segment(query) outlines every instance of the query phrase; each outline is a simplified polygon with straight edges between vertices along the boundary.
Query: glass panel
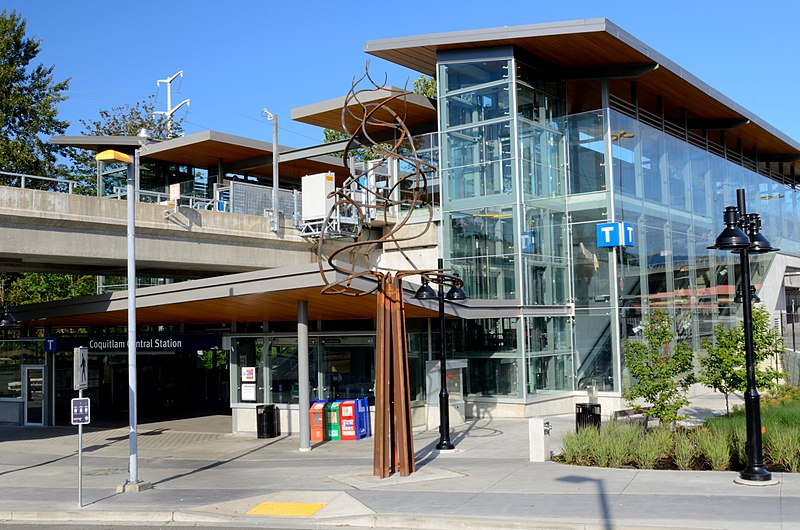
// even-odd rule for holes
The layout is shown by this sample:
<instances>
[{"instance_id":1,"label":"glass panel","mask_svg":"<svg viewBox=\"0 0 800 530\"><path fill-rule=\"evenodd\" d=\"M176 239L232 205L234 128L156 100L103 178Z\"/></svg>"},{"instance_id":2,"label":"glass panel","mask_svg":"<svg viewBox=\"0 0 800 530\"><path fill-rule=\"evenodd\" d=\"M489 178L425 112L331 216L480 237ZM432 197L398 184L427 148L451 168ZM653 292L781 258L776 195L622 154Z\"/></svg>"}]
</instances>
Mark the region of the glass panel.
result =
<instances>
[{"instance_id":1,"label":"glass panel","mask_svg":"<svg viewBox=\"0 0 800 530\"><path fill-rule=\"evenodd\" d=\"M447 93L460 90L478 85L509 79L509 72L510 60L491 60L487 61L475 61L459 63L443 64L439 65L440 77L439 86L443 93Z\"/></svg>"},{"instance_id":2,"label":"glass panel","mask_svg":"<svg viewBox=\"0 0 800 530\"><path fill-rule=\"evenodd\" d=\"M445 107L443 111L445 115L444 128L451 128L509 116L509 92L507 82L483 87L472 91L460 92L455 95L447 96L444 101Z\"/></svg>"},{"instance_id":3,"label":"glass panel","mask_svg":"<svg viewBox=\"0 0 800 530\"><path fill-rule=\"evenodd\" d=\"M559 391L572 391L573 371L572 354L565 354L563 355L546 355L533 357L528 359L528 394L532 396Z\"/></svg>"},{"instance_id":4,"label":"glass panel","mask_svg":"<svg viewBox=\"0 0 800 530\"><path fill-rule=\"evenodd\" d=\"M25 369L25 384L26 388L25 405L25 414L26 412L25 424L43 425L44 374L43 368L35 368L31 367Z\"/></svg>"},{"instance_id":5,"label":"glass panel","mask_svg":"<svg viewBox=\"0 0 800 530\"><path fill-rule=\"evenodd\" d=\"M597 387L601 391L614 391L614 373L611 328L611 321L609 312L583 311L576 311L574 334L575 339L576 371L576 389L581 390L590 385Z\"/></svg>"},{"instance_id":6,"label":"glass panel","mask_svg":"<svg viewBox=\"0 0 800 530\"><path fill-rule=\"evenodd\" d=\"M571 171L569 176L570 192L575 194L599 191L606 189L604 161L604 130L605 124L602 113L593 112L570 116L567 120L567 129L569 146L570 166Z\"/></svg>"},{"instance_id":7,"label":"glass panel","mask_svg":"<svg viewBox=\"0 0 800 530\"><path fill-rule=\"evenodd\" d=\"M373 337L341 337L339 338L323 338L320 356L320 365L323 378L322 398L329 400L354 399L360 397L368 397L370 405L374 405L375 355L375 342Z\"/></svg>"},{"instance_id":8,"label":"glass panel","mask_svg":"<svg viewBox=\"0 0 800 530\"><path fill-rule=\"evenodd\" d=\"M515 398L521 398L522 389L520 367L521 356L517 346L517 339L519 319L512 318L500 319L454 320L447 323L448 329L452 330L452 338L457 358L465 358L469 361L466 372L465 391L468 397L485 396L499 396Z\"/></svg>"}]
</instances>

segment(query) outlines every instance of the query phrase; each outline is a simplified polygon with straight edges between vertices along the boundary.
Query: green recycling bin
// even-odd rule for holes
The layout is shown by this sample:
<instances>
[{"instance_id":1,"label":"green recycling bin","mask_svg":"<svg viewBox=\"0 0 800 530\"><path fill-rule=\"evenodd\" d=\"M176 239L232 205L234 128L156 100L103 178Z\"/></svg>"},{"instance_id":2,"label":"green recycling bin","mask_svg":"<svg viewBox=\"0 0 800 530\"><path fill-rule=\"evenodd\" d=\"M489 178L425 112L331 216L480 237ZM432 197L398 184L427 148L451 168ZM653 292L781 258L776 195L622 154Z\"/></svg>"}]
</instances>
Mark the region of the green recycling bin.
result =
<instances>
[{"instance_id":1,"label":"green recycling bin","mask_svg":"<svg viewBox=\"0 0 800 530\"><path fill-rule=\"evenodd\" d=\"M325 430L328 440L341 440L340 419L340 402L330 402L325 405Z\"/></svg>"}]
</instances>

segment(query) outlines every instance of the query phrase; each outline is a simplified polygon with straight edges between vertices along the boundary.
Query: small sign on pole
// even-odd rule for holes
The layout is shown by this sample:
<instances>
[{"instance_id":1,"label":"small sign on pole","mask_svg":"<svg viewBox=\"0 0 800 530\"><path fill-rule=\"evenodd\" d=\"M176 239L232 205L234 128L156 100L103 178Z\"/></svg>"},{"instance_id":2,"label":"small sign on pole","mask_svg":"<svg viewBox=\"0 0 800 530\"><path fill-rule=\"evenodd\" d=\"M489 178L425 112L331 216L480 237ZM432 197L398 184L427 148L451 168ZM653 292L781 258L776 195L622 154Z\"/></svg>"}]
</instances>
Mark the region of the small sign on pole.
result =
<instances>
[{"instance_id":1,"label":"small sign on pole","mask_svg":"<svg viewBox=\"0 0 800 530\"><path fill-rule=\"evenodd\" d=\"M84 398L74 398L71 400L72 420L72 425L82 425L90 423L90 398Z\"/></svg>"},{"instance_id":2,"label":"small sign on pole","mask_svg":"<svg viewBox=\"0 0 800 530\"><path fill-rule=\"evenodd\" d=\"M88 388L88 348L84 347L76 347L74 350L73 390L84 390Z\"/></svg>"},{"instance_id":3,"label":"small sign on pole","mask_svg":"<svg viewBox=\"0 0 800 530\"><path fill-rule=\"evenodd\" d=\"M90 397L83 398L83 389L79 389L79 398L73 398L71 401L72 425L78 425L78 501L79 507L83 507L82 498L82 451L83 425L90 423ZM76 348L76 358L77 356L77 350L80 348ZM86 350L86 348L81 349Z\"/></svg>"}]
</instances>

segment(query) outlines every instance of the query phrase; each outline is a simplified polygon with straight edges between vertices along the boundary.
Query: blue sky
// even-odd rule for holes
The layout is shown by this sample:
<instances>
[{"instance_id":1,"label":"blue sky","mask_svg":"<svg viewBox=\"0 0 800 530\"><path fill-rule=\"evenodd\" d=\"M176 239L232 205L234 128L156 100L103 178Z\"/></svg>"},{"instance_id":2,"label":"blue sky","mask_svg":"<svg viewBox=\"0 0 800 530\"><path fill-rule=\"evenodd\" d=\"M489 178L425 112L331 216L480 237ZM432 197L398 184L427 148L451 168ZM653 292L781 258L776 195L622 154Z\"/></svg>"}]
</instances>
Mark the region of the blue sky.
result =
<instances>
[{"instance_id":1,"label":"blue sky","mask_svg":"<svg viewBox=\"0 0 800 530\"><path fill-rule=\"evenodd\" d=\"M782 131L800 142L800 109L795 98L800 86L800 70L796 65L798 48L797 25L800 3L793 1L763 0L759 2L694 0L604 2L592 1L446 1L360 2L248 0L173 0L125 2L90 0L0 0L0 9L15 10L27 19L29 35L43 40L39 61L55 67L56 79L72 78L68 101L61 105L61 116L73 123L67 133L80 133L79 118L96 118L99 109L142 100L156 92L160 111L166 107L166 89L155 84L182 69L185 77L176 81L172 104L191 98L189 110L180 109L176 115L185 117L187 134L208 129L270 141L273 127L260 113L265 106L280 116L280 144L298 147L322 142L320 129L289 121L290 109L345 94L369 58L362 50L368 40L432 33L600 17L606 17L631 34ZM401 86L419 75L372 57L369 70L378 77L386 73L391 84Z\"/></svg>"}]
</instances>

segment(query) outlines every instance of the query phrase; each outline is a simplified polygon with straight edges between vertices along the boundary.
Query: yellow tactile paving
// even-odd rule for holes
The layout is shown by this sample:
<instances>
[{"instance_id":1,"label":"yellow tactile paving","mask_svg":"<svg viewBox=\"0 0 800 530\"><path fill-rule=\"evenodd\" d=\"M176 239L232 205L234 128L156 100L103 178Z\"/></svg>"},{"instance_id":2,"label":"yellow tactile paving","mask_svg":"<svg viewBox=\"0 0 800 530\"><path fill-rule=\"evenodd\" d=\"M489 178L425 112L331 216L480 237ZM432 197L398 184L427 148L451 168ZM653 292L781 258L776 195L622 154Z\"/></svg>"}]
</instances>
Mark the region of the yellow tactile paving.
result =
<instances>
[{"instance_id":1,"label":"yellow tactile paving","mask_svg":"<svg viewBox=\"0 0 800 530\"><path fill-rule=\"evenodd\" d=\"M327 504L311 503L275 502L262 502L247 512L248 515L261 515L274 516L297 517L308 517L313 516Z\"/></svg>"}]
</instances>

